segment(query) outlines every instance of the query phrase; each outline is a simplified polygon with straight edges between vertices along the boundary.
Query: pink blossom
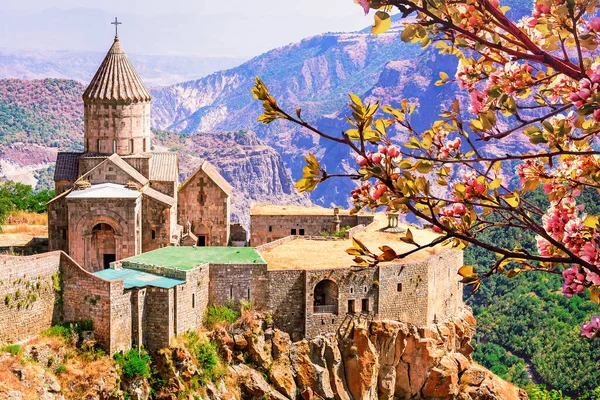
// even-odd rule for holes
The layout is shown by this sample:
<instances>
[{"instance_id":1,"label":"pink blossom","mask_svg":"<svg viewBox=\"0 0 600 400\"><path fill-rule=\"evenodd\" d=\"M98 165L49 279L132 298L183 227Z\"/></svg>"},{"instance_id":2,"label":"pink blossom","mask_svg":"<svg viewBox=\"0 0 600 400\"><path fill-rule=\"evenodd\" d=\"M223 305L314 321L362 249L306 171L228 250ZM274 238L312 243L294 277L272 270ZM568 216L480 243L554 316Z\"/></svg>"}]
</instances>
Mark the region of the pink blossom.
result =
<instances>
[{"instance_id":1,"label":"pink blossom","mask_svg":"<svg viewBox=\"0 0 600 400\"><path fill-rule=\"evenodd\" d=\"M581 328L581 335L582 335L588 338L593 338L597 336L598 332L599 330L600 332L600 316L593 316L591 320L588 324L583 324Z\"/></svg>"}]
</instances>

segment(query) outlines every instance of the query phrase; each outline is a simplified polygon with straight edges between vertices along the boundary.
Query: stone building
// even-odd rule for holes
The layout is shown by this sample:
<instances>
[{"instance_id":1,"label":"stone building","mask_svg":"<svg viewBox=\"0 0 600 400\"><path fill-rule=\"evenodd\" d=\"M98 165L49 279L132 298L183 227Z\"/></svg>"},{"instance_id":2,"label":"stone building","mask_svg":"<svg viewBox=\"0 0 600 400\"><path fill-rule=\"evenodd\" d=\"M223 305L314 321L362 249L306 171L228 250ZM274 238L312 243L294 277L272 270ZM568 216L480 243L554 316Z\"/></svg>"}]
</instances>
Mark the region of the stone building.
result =
<instances>
[{"instance_id":1,"label":"stone building","mask_svg":"<svg viewBox=\"0 0 600 400\"><path fill-rule=\"evenodd\" d=\"M370 224L373 220L373 215L365 213L352 216L348 210L342 210L338 208L330 209L319 207L281 206L269 205L254 205L250 212L251 223L250 234L250 245L259 246L289 236L315 236L323 234L331 234L339 231L343 228Z\"/></svg>"},{"instance_id":2,"label":"stone building","mask_svg":"<svg viewBox=\"0 0 600 400\"><path fill-rule=\"evenodd\" d=\"M276 327L287 332L296 340L334 332L351 317L390 319L422 325L451 318L459 314L463 307L461 282L456 272L462 264L462 252L437 246L411 255L399 261L383 263L373 268L352 266L352 257L344 253L353 244L350 238L289 236L256 248L232 247L168 246L112 262L109 268L93 272L81 266L63 252L53 252L30 257L0 256L0 290L6 301L0 303L0 326L11 327L0 331L0 342L22 340L59 321L93 320L95 339L109 352L123 351L142 344L152 352L169 345L174 336L200 327L208 305L229 305L239 308L242 301L251 301L255 307L271 312ZM413 248L399 239L404 235L386 226L385 217L377 215L373 223L353 229L351 235L370 248L386 244L400 254ZM432 231L413 229L414 240L425 243L436 237Z\"/></svg>"},{"instance_id":3,"label":"stone building","mask_svg":"<svg viewBox=\"0 0 600 400\"><path fill-rule=\"evenodd\" d=\"M152 151L152 137L150 129L150 109L151 95L122 49L119 38L115 37L113 44L83 95L84 107L84 151L80 153L71 152L58 154L54 178L56 195L48 204L49 222L49 250L63 250L90 272L108 268L111 262L169 245L227 245L229 237L231 187L211 164L205 162L187 179L179 190L179 173L178 156L174 153ZM185 222L190 222L191 226L185 238L185 243L181 242Z\"/></svg>"}]
</instances>

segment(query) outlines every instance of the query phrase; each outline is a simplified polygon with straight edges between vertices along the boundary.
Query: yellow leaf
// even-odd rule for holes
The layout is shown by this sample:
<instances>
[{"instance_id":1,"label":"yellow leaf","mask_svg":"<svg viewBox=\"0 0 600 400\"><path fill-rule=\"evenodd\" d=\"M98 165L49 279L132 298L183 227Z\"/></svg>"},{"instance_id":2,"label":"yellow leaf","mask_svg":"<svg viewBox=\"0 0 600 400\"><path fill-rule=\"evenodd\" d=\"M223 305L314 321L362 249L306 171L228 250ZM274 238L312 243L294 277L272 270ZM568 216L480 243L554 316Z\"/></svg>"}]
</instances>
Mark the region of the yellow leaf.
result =
<instances>
[{"instance_id":1,"label":"yellow leaf","mask_svg":"<svg viewBox=\"0 0 600 400\"><path fill-rule=\"evenodd\" d=\"M458 270L458 274L461 276L466 277L473 275L475 272L474 268L471 266L463 266Z\"/></svg>"},{"instance_id":2,"label":"yellow leaf","mask_svg":"<svg viewBox=\"0 0 600 400\"><path fill-rule=\"evenodd\" d=\"M501 183L502 183L502 179L500 178L496 178L489 184L489 188L490 190L494 190L500 187Z\"/></svg>"},{"instance_id":3,"label":"yellow leaf","mask_svg":"<svg viewBox=\"0 0 600 400\"><path fill-rule=\"evenodd\" d=\"M597 226L599 222L599 218L596 216L588 216L584 221L584 225L587 227L595 229Z\"/></svg>"},{"instance_id":4,"label":"yellow leaf","mask_svg":"<svg viewBox=\"0 0 600 400\"><path fill-rule=\"evenodd\" d=\"M590 289L590 300L597 304L600 304L600 292L597 286L592 286Z\"/></svg>"},{"instance_id":5,"label":"yellow leaf","mask_svg":"<svg viewBox=\"0 0 600 400\"><path fill-rule=\"evenodd\" d=\"M376 35L379 34L384 33L390 29L391 25L391 19L389 14L383 11L377 11L374 17L374 24L372 27L372 33Z\"/></svg>"},{"instance_id":6,"label":"yellow leaf","mask_svg":"<svg viewBox=\"0 0 600 400\"><path fill-rule=\"evenodd\" d=\"M520 198L518 194L519 193L515 193L504 197L504 199L511 207L515 208L519 206L520 202Z\"/></svg>"}]
</instances>

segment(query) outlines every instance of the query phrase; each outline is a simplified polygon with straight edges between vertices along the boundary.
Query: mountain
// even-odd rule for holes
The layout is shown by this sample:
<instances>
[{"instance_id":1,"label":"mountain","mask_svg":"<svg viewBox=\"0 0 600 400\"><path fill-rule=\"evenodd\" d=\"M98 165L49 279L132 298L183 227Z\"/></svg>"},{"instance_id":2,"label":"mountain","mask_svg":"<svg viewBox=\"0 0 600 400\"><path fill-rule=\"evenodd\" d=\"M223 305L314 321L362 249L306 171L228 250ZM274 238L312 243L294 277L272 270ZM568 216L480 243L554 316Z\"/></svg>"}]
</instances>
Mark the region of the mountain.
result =
<instances>
[{"instance_id":1,"label":"mountain","mask_svg":"<svg viewBox=\"0 0 600 400\"><path fill-rule=\"evenodd\" d=\"M83 103L81 97L85 87L76 81L56 79L32 80L0 79L0 177L35 185L40 181L46 186L50 185L57 152L71 150L80 152L83 148ZM251 131L226 132L190 135L181 135L155 131L154 149L160 150L170 149L179 153L182 180L206 159L215 165L235 189L232 201L232 212L235 219L248 228L250 202L276 201L294 204L310 204L306 197L298 194L279 154L271 147L265 144Z\"/></svg>"},{"instance_id":2,"label":"mountain","mask_svg":"<svg viewBox=\"0 0 600 400\"><path fill-rule=\"evenodd\" d=\"M75 51L11 49L0 49L0 78L33 79L56 78L71 79L86 83L90 81L105 56L105 52L81 51ZM246 60L242 58L232 57L171 56L130 54L129 56L136 69L147 85L152 86L170 85L179 82L204 76L214 72L236 66Z\"/></svg>"},{"instance_id":3,"label":"mountain","mask_svg":"<svg viewBox=\"0 0 600 400\"><path fill-rule=\"evenodd\" d=\"M411 122L418 130L427 127L438 114L456 98L460 99L466 111L466 95L453 83L441 86L433 85L442 70L452 76L456 68L456 59L451 56L440 56L434 47L422 50L419 45L402 43L399 36L403 26L396 17L391 28L386 34L374 36L369 28L362 31L350 33L328 33L305 39L298 43L272 50L230 70L218 72L197 80L185 82L153 90L154 99L153 124L156 128L189 134L194 133L238 129L252 129L260 138L280 152L287 167L295 180L301 178L304 154L310 152L314 153L330 173L348 172L354 162L346 147L324 140L307 130L290 123L277 121L267 126L260 124L256 119L262 112L262 104L252 98L250 91L256 76L261 77L280 104L291 111L300 106L304 119L321 130L337 136L340 131L350 128L344 117L348 114L348 93L352 92L369 101L397 106L404 97L419 104ZM344 204L354 183L346 180L330 180L318 186L311 196L311 200L321 205ZM508 144L487 146L485 151L495 153L529 145L525 138L517 138ZM515 1L514 15L521 15L527 7ZM398 133L393 140L402 141L403 135Z\"/></svg>"}]
</instances>

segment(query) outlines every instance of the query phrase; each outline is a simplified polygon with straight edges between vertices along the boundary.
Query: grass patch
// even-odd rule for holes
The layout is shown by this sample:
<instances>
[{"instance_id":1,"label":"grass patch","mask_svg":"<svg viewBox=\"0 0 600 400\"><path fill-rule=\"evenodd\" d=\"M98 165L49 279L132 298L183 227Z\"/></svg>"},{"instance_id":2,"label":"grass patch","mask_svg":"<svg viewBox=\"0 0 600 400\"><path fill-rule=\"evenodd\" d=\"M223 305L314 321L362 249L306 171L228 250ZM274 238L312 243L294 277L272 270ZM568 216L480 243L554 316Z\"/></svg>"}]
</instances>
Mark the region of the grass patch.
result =
<instances>
[{"instance_id":1,"label":"grass patch","mask_svg":"<svg viewBox=\"0 0 600 400\"><path fill-rule=\"evenodd\" d=\"M123 375L131 379L136 377L147 378L151 377L151 358L143 348L139 351L132 349L123 354L117 353L114 357L115 361L120 366Z\"/></svg>"},{"instance_id":2,"label":"grass patch","mask_svg":"<svg viewBox=\"0 0 600 400\"><path fill-rule=\"evenodd\" d=\"M22 349L21 345L17 344L10 344L0 347L0 351L9 353L13 356L19 355L20 354Z\"/></svg>"},{"instance_id":3,"label":"grass patch","mask_svg":"<svg viewBox=\"0 0 600 400\"><path fill-rule=\"evenodd\" d=\"M54 325L47 329L41 332L41 336L50 337L59 337L63 338L68 341L72 341L78 337L82 331L94 331L93 321L89 320L85 320L78 322L67 322L60 324Z\"/></svg>"},{"instance_id":4,"label":"grass patch","mask_svg":"<svg viewBox=\"0 0 600 400\"><path fill-rule=\"evenodd\" d=\"M57 366L54 372L58 375L65 373L67 370L66 366L63 364L61 364Z\"/></svg>"},{"instance_id":5,"label":"grass patch","mask_svg":"<svg viewBox=\"0 0 600 400\"><path fill-rule=\"evenodd\" d=\"M320 235L324 237L330 237L345 238L345 233L346 231L351 229L351 227L349 226L344 226L346 227L342 227L339 231L331 233L326 231L321 232Z\"/></svg>"},{"instance_id":6,"label":"grass patch","mask_svg":"<svg viewBox=\"0 0 600 400\"><path fill-rule=\"evenodd\" d=\"M204 319L204 323L206 327L211 328L220 323L225 323L232 324L240 317L240 313L234 310L227 306L217 305L208 307Z\"/></svg>"}]
</instances>

